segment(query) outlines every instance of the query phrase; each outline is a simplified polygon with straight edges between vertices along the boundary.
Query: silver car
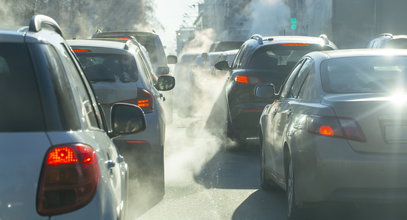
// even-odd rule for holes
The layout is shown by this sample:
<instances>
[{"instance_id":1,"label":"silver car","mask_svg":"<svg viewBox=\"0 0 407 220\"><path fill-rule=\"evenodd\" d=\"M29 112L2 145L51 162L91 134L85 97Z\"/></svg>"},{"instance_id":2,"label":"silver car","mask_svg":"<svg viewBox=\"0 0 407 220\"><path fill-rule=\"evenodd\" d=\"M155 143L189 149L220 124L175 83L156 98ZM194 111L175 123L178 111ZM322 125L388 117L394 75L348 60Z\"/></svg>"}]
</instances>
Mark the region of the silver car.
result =
<instances>
[{"instance_id":1,"label":"silver car","mask_svg":"<svg viewBox=\"0 0 407 220\"><path fill-rule=\"evenodd\" d=\"M405 92L407 80L407 51L399 50L341 50L343 51L314 52L303 57L294 68L279 94L279 99L265 108L260 119L261 156L262 154L261 175L262 186L267 189L280 187L286 190L288 201L288 218L295 219L307 206L331 202L354 202L358 201L391 202L407 202L407 174L405 170L407 163L407 136L404 130L407 126L407 96ZM256 87L256 95L262 97L273 97L273 85Z\"/></svg>"},{"instance_id":2,"label":"silver car","mask_svg":"<svg viewBox=\"0 0 407 220\"><path fill-rule=\"evenodd\" d=\"M140 45L135 43L130 40L126 42L119 42L100 40L70 40L69 43L78 57L86 75L91 82L99 101L103 107L105 113L109 115L111 107L114 103L126 103L135 104L142 108L145 114L147 126L146 130L136 134L126 135L116 138L115 141L120 153L124 155L130 167L130 178L141 180L154 188L160 195L164 195L164 152L165 130L166 123L164 109L162 108L165 97L159 92L171 90L175 84L175 80L172 76L166 75L155 78L150 62L144 48Z\"/></svg>"},{"instance_id":3,"label":"silver car","mask_svg":"<svg viewBox=\"0 0 407 220\"><path fill-rule=\"evenodd\" d=\"M144 114L138 106L126 104L117 104L112 107L112 130L106 129L105 122L90 86L72 52L62 36L62 32L58 24L51 18L41 15L36 15L31 20L29 26L13 31L0 30L0 104L0 142L3 152L0 156L0 178L0 219L125 219L127 203L128 165L118 152L111 139L145 129Z\"/></svg>"}]
</instances>

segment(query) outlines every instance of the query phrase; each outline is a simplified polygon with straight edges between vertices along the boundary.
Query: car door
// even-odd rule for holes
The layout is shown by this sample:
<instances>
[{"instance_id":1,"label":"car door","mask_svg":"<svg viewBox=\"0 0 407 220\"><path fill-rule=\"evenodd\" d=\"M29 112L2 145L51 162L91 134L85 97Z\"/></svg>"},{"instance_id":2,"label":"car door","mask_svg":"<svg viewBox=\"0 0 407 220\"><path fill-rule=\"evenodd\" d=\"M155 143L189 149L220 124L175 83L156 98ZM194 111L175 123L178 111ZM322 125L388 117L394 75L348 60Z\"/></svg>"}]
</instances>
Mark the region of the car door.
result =
<instances>
[{"instance_id":1,"label":"car door","mask_svg":"<svg viewBox=\"0 0 407 220\"><path fill-rule=\"evenodd\" d=\"M311 67L311 59L304 59L299 61L282 88L280 99L275 104L271 110L271 114L269 123L270 125L270 131L271 137L269 154L272 158L272 171L276 177L280 181L284 181L285 172L284 171L284 146L286 142L287 129L292 117L293 111L293 104L297 101L296 99L298 96L300 86L304 80L306 75Z\"/></svg>"}]
</instances>

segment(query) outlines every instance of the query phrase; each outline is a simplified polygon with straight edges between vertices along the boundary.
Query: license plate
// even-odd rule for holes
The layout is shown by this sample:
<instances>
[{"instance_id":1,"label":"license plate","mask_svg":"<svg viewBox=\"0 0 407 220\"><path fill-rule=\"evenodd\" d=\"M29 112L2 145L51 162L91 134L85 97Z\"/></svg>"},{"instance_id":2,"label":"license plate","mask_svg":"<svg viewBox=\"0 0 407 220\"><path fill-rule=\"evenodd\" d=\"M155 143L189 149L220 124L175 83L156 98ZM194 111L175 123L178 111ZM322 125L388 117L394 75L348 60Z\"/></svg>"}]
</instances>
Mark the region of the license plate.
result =
<instances>
[{"instance_id":1,"label":"license plate","mask_svg":"<svg viewBox=\"0 0 407 220\"><path fill-rule=\"evenodd\" d=\"M384 126L385 132L385 138L387 142L394 143L407 143L407 125L386 125Z\"/></svg>"}]
</instances>

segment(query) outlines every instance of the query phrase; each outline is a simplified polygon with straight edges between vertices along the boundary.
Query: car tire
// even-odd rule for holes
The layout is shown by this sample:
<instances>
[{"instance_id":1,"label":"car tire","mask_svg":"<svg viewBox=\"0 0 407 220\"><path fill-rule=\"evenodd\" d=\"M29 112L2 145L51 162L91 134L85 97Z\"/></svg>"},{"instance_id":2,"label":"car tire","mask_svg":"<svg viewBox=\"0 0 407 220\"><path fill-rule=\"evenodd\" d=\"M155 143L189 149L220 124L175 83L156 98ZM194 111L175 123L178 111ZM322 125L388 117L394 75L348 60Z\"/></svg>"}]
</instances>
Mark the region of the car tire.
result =
<instances>
[{"instance_id":1,"label":"car tire","mask_svg":"<svg viewBox=\"0 0 407 220\"><path fill-rule=\"evenodd\" d=\"M306 213L304 208L300 207L296 204L295 190L294 185L295 187L295 178L293 161L292 161L291 157L288 157L286 174L286 187L287 207L287 219L290 220L296 220L307 219Z\"/></svg>"},{"instance_id":2,"label":"car tire","mask_svg":"<svg viewBox=\"0 0 407 220\"><path fill-rule=\"evenodd\" d=\"M260 177L261 185L260 185L263 190L269 191L279 189L279 186L272 180L268 177L265 168L265 158L264 147L262 138L260 138L260 144L261 162L260 173ZM262 137L261 135L260 137Z\"/></svg>"},{"instance_id":3,"label":"car tire","mask_svg":"<svg viewBox=\"0 0 407 220\"><path fill-rule=\"evenodd\" d=\"M232 126L232 124L229 118L227 120L226 133L227 137L238 145L234 146L235 149L242 148L244 148L246 145L246 139L241 137L240 137L234 133Z\"/></svg>"}]
</instances>

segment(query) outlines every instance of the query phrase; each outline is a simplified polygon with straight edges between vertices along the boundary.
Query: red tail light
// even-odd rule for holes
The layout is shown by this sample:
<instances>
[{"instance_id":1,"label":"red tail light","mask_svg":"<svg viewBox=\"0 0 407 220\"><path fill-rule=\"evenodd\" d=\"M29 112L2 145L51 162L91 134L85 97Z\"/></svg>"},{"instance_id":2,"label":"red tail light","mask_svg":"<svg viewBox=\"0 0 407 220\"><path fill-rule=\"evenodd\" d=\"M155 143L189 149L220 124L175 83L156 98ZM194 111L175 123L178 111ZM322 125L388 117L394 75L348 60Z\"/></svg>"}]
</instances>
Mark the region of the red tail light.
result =
<instances>
[{"instance_id":1,"label":"red tail light","mask_svg":"<svg viewBox=\"0 0 407 220\"><path fill-rule=\"evenodd\" d=\"M86 52L90 52L90 50L82 49L72 49L73 52L78 53Z\"/></svg>"},{"instance_id":2,"label":"red tail light","mask_svg":"<svg viewBox=\"0 0 407 220\"><path fill-rule=\"evenodd\" d=\"M144 89L140 89L140 87L137 91L137 98L135 99L133 99L121 101L123 103L135 104L136 105L143 109L144 113L149 113L153 112L154 108L153 96L152 95L150 92Z\"/></svg>"},{"instance_id":3,"label":"red tail light","mask_svg":"<svg viewBox=\"0 0 407 220\"><path fill-rule=\"evenodd\" d=\"M144 113L149 113L153 112L154 108L153 98L152 94L148 91L144 89L138 89L137 97L136 101L137 100L136 104L141 108L143 109Z\"/></svg>"},{"instance_id":4,"label":"red tail light","mask_svg":"<svg viewBox=\"0 0 407 220\"><path fill-rule=\"evenodd\" d=\"M100 173L96 153L94 149L89 146L81 144L68 144L52 147L47 153L42 170L38 188L37 201L37 210L40 215L48 216L60 214L72 211L81 208L90 202L96 192L99 181Z\"/></svg>"},{"instance_id":5,"label":"red tail light","mask_svg":"<svg viewBox=\"0 0 407 220\"><path fill-rule=\"evenodd\" d=\"M315 116L308 116L307 121L307 128L310 133L318 134L320 135L344 138L357 141L363 142L365 141L365 137L361 129L358 124L354 119L348 118L333 117Z\"/></svg>"},{"instance_id":6,"label":"red tail light","mask_svg":"<svg viewBox=\"0 0 407 220\"><path fill-rule=\"evenodd\" d=\"M257 84L259 83L259 79L256 77L249 76L243 75L237 75L236 77L235 75L234 81L238 83L245 84Z\"/></svg>"}]
</instances>

